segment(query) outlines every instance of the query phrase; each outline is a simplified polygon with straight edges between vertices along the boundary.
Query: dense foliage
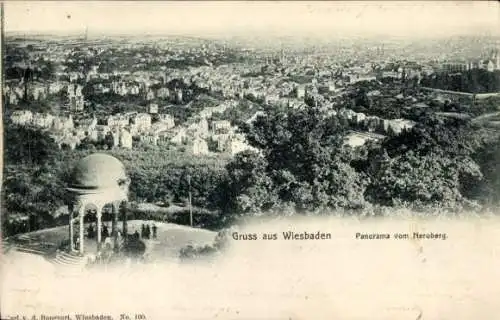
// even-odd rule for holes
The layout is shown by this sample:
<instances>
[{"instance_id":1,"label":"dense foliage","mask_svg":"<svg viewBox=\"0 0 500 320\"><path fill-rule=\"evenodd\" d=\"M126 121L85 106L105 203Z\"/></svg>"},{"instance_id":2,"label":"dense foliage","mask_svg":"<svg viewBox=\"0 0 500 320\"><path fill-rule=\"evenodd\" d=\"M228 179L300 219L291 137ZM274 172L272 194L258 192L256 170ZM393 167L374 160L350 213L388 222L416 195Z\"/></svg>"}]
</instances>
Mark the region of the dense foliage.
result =
<instances>
[{"instance_id":1,"label":"dense foliage","mask_svg":"<svg viewBox=\"0 0 500 320\"><path fill-rule=\"evenodd\" d=\"M440 73L424 76L421 80L421 85L427 87L446 90L473 93L491 93L500 91L500 71L497 70L492 72L482 69L473 69L457 73Z\"/></svg>"},{"instance_id":2,"label":"dense foliage","mask_svg":"<svg viewBox=\"0 0 500 320\"><path fill-rule=\"evenodd\" d=\"M66 165L57 166L57 146L45 132L34 129L9 125L5 125L5 139L3 180L2 193L2 211L9 214L2 214L2 225L6 226L5 222L9 217L18 216L22 222L18 227L18 231L28 231L25 229L34 229L50 225L54 222L54 213L64 203L66 196L64 189L66 174Z\"/></svg>"},{"instance_id":3,"label":"dense foliage","mask_svg":"<svg viewBox=\"0 0 500 320\"><path fill-rule=\"evenodd\" d=\"M3 222L13 221L16 226L2 223L5 233L23 232L53 225L68 220L60 219L58 209L66 204L67 194L65 188L70 180L72 169L76 162L92 152L91 150L59 150L57 146L45 132L38 130L6 124L5 129L6 143L2 193L2 212L8 213L2 215ZM143 152L116 149L104 151L120 159L124 164L131 179L129 198L135 202L149 202L169 205L175 203L186 206L189 192L191 192L193 208L216 209L223 206L225 194L218 192L218 186L224 181L226 159L222 157L206 158L190 157L178 152L153 149ZM195 221L205 222L204 218Z\"/></svg>"},{"instance_id":4,"label":"dense foliage","mask_svg":"<svg viewBox=\"0 0 500 320\"><path fill-rule=\"evenodd\" d=\"M258 212L278 203L286 203L299 211L304 210L310 211L323 208L362 209L373 205L390 206L405 204L414 207L434 205L454 210L476 207L478 203L492 201L491 196L478 190L498 190L498 178L492 172L497 169L498 135L489 141L485 138L489 133L471 126L470 122L458 119L442 119L435 117L427 117L411 130L405 131L400 135L389 137L379 143L368 144L356 150L343 145L343 139L349 127L334 117L324 117L317 110L300 110L276 111L258 119L251 127L246 128L248 140L254 146L262 150L261 154L240 154L228 167L232 193L233 210L244 212Z\"/></svg>"},{"instance_id":5,"label":"dense foliage","mask_svg":"<svg viewBox=\"0 0 500 320\"><path fill-rule=\"evenodd\" d=\"M236 208L244 210L266 209L271 204L295 204L298 210L307 210L325 207L356 207L363 202L364 183L349 162L350 153L348 149L343 148L343 138L348 128L335 117L324 118L318 110L313 108L306 110L293 110L281 111L277 109L269 112L267 117L258 117L252 126L246 128L247 139L255 147L262 150L262 155L241 154L228 168L232 179L233 191L240 190ZM257 174L249 177L245 169Z\"/></svg>"}]
</instances>

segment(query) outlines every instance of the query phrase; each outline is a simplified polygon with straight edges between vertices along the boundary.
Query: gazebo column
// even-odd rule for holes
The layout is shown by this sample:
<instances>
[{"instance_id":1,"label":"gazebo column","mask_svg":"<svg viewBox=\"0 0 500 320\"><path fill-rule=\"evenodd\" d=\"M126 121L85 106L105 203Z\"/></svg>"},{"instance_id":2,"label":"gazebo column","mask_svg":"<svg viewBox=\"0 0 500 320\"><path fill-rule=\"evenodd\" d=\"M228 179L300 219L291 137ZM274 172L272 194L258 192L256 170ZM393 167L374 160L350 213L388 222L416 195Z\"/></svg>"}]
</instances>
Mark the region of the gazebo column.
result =
<instances>
[{"instance_id":1,"label":"gazebo column","mask_svg":"<svg viewBox=\"0 0 500 320\"><path fill-rule=\"evenodd\" d=\"M122 226L122 232L124 239L125 242L128 241L128 234L127 215L127 211L125 207L125 201L124 201L120 203L120 208L122 219L123 228Z\"/></svg>"},{"instance_id":2,"label":"gazebo column","mask_svg":"<svg viewBox=\"0 0 500 320\"><path fill-rule=\"evenodd\" d=\"M80 238L79 245L79 250L80 254L83 254L84 250L84 221L85 205L81 205L83 206L80 206L79 211L80 224L79 229L80 227L79 240Z\"/></svg>"},{"instance_id":3,"label":"gazebo column","mask_svg":"<svg viewBox=\"0 0 500 320\"><path fill-rule=\"evenodd\" d=\"M69 211L69 234L70 244L70 248L69 252L73 252L74 250L74 235L73 216L73 210L72 207Z\"/></svg>"},{"instance_id":4,"label":"gazebo column","mask_svg":"<svg viewBox=\"0 0 500 320\"><path fill-rule=\"evenodd\" d=\"M111 235L116 238L117 234L118 220L118 216L119 202L113 202L112 205L112 220Z\"/></svg>"},{"instance_id":5,"label":"gazebo column","mask_svg":"<svg viewBox=\"0 0 500 320\"><path fill-rule=\"evenodd\" d=\"M103 207L101 206L100 205L97 209L96 216L97 214L97 250L99 250L101 249L101 245L102 223L101 219L102 215L102 211Z\"/></svg>"},{"instance_id":6,"label":"gazebo column","mask_svg":"<svg viewBox=\"0 0 500 320\"><path fill-rule=\"evenodd\" d=\"M111 234L113 238L113 247L116 249L118 246L118 229L117 231L118 223L119 207L120 203L118 202L113 202L112 205L112 229Z\"/></svg>"}]
</instances>

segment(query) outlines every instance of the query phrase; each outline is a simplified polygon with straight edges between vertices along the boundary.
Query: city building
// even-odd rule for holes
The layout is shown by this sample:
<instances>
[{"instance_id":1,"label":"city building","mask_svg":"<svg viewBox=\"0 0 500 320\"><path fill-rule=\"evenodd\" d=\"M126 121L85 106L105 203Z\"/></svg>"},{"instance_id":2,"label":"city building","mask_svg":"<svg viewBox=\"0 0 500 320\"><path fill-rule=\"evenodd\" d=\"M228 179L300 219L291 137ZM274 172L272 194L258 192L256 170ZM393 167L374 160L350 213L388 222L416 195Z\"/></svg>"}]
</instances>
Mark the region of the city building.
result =
<instances>
[{"instance_id":1,"label":"city building","mask_svg":"<svg viewBox=\"0 0 500 320\"><path fill-rule=\"evenodd\" d=\"M378 134L374 133L360 132L351 132L346 136L344 140L344 144L353 147L358 147L363 145L368 141L378 141L382 140L386 137L385 136Z\"/></svg>"},{"instance_id":2,"label":"city building","mask_svg":"<svg viewBox=\"0 0 500 320\"><path fill-rule=\"evenodd\" d=\"M151 114L157 114L158 112L158 104L151 103L150 105L149 103L148 112Z\"/></svg>"},{"instance_id":3,"label":"city building","mask_svg":"<svg viewBox=\"0 0 500 320\"><path fill-rule=\"evenodd\" d=\"M195 155L204 155L209 154L209 151L207 142L203 139L199 137L195 137L189 144L188 142L189 150L190 152Z\"/></svg>"},{"instance_id":4,"label":"city building","mask_svg":"<svg viewBox=\"0 0 500 320\"><path fill-rule=\"evenodd\" d=\"M146 113L138 113L131 117L132 123L138 130L145 130L150 128L151 127L152 119L151 115Z\"/></svg>"},{"instance_id":5,"label":"city building","mask_svg":"<svg viewBox=\"0 0 500 320\"><path fill-rule=\"evenodd\" d=\"M120 131L119 142L119 146L123 148L130 149L132 149L132 143L133 141L131 133L125 129L121 129Z\"/></svg>"},{"instance_id":6,"label":"city building","mask_svg":"<svg viewBox=\"0 0 500 320\"><path fill-rule=\"evenodd\" d=\"M72 130L74 127L74 122L71 114L67 117L56 117L54 118L53 127L56 130L64 131L65 130Z\"/></svg>"},{"instance_id":7,"label":"city building","mask_svg":"<svg viewBox=\"0 0 500 320\"><path fill-rule=\"evenodd\" d=\"M234 135L228 139L225 150L225 152L229 153L230 155L234 155L240 152L248 150L252 150L256 151L256 149L252 147L247 143L245 141L244 137L240 135Z\"/></svg>"},{"instance_id":8,"label":"city building","mask_svg":"<svg viewBox=\"0 0 500 320\"><path fill-rule=\"evenodd\" d=\"M10 118L12 122L13 123L19 125L26 125L32 122L33 116L32 112L28 110L21 110L17 111L14 111L11 116Z\"/></svg>"},{"instance_id":9,"label":"city building","mask_svg":"<svg viewBox=\"0 0 500 320\"><path fill-rule=\"evenodd\" d=\"M213 134L226 134L230 132L231 130L231 124L229 121L225 120L220 120L218 121L212 121L211 126L212 135Z\"/></svg>"},{"instance_id":10,"label":"city building","mask_svg":"<svg viewBox=\"0 0 500 320\"><path fill-rule=\"evenodd\" d=\"M123 127L129 125L130 121L129 117L126 116L122 114L114 114L116 115L112 115L107 118L107 125L110 127Z\"/></svg>"},{"instance_id":11,"label":"city building","mask_svg":"<svg viewBox=\"0 0 500 320\"><path fill-rule=\"evenodd\" d=\"M47 129L52 127L55 117L49 114L35 113L32 118L32 124L37 127L41 128L45 128Z\"/></svg>"},{"instance_id":12,"label":"city building","mask_svg":"<svg viewBox=\"0 0 500 320\"><path fill-rule=\"evenodd\" d=\"M159 114L158 117L159 122L168 129L175 127L175 121L174 117L168 114Z\"/></svg>"},{"instance_id":13,"label":"city building","mask_svg":"<svg viewBox=\"0 0 500 320\"><path fill-rule=\"evenodd\" d=\"M158 145L159 136L157 133L153 132L150 132L139 136L140 141L143 143L156 146L157 145Z\"/></svg>"}]
</instances>

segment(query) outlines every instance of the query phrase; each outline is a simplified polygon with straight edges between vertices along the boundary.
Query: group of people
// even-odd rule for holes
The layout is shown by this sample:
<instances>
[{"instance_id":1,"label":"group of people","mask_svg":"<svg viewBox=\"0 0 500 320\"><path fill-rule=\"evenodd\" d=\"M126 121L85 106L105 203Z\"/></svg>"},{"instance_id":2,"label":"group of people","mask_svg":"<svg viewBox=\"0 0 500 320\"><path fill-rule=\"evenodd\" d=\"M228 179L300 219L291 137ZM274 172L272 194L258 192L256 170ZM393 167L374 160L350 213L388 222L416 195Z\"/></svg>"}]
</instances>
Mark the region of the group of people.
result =
<instances>
[{"instance_id":1,"label":"group of people","mask_svg":"<svg viewBox=\"0 0 500 320\"><path fill-rule=\"evenodd\" d=\"M87 229L87 238L92 239L96 237L97 232L94 227L94 224L90 224L88 228ZM105 239L110 236L109 230L106 224L103 223L102 225L101 232L101 239Z\"/></svg>"},{"instance_id":2,"label":"group of people","mask_svg":"<svg viewBox=\"0 0 500 320\"><path fill-rule=\"evenodd\" d=\"M90 239L95 239L97 234L96 228L95 227L93 223L91 223L87 228L87 238ZM106 239L110 239L110 233L108 227L103 222L101 229L101 237L102 241L106 241ZM73 244L74 248L78 248L79 246L80 241L78 233L75 233L73 237ZM118 232L117 230L118 234L120 234L119 230Z\"/></svg>"},{"instance_id":3,"label":"group of people","mask_svg":"<svg viewBox=\"0 0 500 320\"><path fill-rule=\"evenodd\" d=\"M150 228L149 223L148 225L142 224L141 229L141 238L144 239L150 239L151 237L151 230L153 239L156 239L157 237L157 228L155 224Z\"/></svg>"},{"instance_id":4,"label":"group of people","mask_svg":"<svg viewBox=\"0 0 500 320\"><path fill-rule=\"evenodd\" d=\"M154 223L150 228L150 224L142 224L141 228L141 232L139 236L138 231L135 231L132 237L138 239L140 238L145 239L157 239L157 227ZM101 229L101 239L105 242L107 238L110 242L110 233L108 227L103 222ZM87 229L87 239L94 239L97 234L96 228L92 222ZM74 248L78 248L80 240L78 234L74 234L73 243ZM121 233L118 231L119 235Z\"/></svg>"}]
</instances>

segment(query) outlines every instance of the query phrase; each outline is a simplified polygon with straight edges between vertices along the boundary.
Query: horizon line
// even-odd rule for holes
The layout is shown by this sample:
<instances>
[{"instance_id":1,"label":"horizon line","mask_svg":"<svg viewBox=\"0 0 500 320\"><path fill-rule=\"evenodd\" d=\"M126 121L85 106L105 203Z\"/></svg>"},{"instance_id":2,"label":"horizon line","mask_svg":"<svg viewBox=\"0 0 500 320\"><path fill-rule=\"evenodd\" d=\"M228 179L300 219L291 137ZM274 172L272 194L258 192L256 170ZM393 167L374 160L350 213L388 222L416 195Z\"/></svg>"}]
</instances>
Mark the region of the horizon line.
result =
<instances>
[{"instance_id":1,"label":"horizon line","mask_svg":"<svg viewBox=\"0 0 500 320\"><path fill-rule=\"evenodd\" d=\"M288 34L284 32L277 32L257 33L250 31L246 32L242 31L238 32L192 32L153 30L93 30L89 28L83 28L79 30L4 30L4 36L15 36L19 35L32 36L71 36L84 35L86 30L89 37L96 36L172 36L204 38L235 38L239 37L244 38L305 38L322 39L355 38L363 37L370 38L378 38L382 37L393 38L405 38L410 39L414 38L427 39L437 38L466 37L500 37L500 30L493 30L484 28L459 32L423 34L411 34L407 35L395 34L384 32L364 32L354 31L350 33L344 31L342 32L331 33L328 35L312 32L304 32L299 34L295 31Z\"/></svg>"}]
</instances>

